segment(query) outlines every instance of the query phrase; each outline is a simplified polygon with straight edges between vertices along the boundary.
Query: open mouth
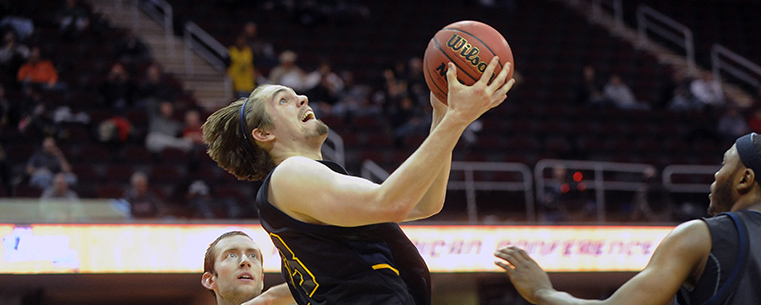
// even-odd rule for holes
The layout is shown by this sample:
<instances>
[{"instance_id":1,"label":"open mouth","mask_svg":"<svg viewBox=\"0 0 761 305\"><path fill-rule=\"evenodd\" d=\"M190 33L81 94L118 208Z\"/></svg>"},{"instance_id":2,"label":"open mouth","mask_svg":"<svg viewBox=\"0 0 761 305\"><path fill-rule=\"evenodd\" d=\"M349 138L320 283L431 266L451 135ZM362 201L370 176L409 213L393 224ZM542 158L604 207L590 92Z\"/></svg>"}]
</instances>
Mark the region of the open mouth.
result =
<instances>
[{"instance_id":1,"label":"open mouth","mask_svg":"<svg viewBox=\"0 0 761 305\"><path fill-rule=\"evenodd\" d=\"M315 118L314 114L310 109L303 114L301 118L302 122L307 122L307 121Z\"/></svg>"},{"instance_id":2,"label":"open mouth","mask_svg":"<svg viewBox=\"0 0 761 305\"><path fill-rule=\"evenodd\" d=\"M242 274L237 278L240 279L249 280L253 280L253 277L249 274Z\"/></svg>"}]
</instances>

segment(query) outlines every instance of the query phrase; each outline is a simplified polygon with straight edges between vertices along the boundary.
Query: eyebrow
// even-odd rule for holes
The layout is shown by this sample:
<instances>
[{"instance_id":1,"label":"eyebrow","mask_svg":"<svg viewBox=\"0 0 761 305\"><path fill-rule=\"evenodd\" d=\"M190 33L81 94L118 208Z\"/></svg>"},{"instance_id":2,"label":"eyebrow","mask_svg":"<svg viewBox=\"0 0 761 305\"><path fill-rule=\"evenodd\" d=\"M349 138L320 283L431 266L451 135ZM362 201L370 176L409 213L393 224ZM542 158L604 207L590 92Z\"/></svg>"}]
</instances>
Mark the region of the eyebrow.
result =
<instances>
[{"instance_id":1,"label":"eyebrow","mask_svg":"<svg viewBox=\"0 0 761 305\"><path fill-rule=\"evenodd\" d=\"M244 252L253 251L257 253L258 253L258 257L261 258L263 255L260 249L254 248L246 248ZM222 254L230 252L241 252L241 249L236 247L235 248L231 248L225 249L221 252Z\"/></svg>"},{"instance_id":2,"label":"eyebrow","mask_svg":"<svg viewBox=\"0 0 761 305\"><path fill-rule=\"evenodd\" d=\"M272 96L272 100L275 101L277 100L278 95L284 92L285 91L290 91L289 88L285 87L280 87L282 88L279 88L275 91L273 92Z\"/></svg>"}]
</instances>

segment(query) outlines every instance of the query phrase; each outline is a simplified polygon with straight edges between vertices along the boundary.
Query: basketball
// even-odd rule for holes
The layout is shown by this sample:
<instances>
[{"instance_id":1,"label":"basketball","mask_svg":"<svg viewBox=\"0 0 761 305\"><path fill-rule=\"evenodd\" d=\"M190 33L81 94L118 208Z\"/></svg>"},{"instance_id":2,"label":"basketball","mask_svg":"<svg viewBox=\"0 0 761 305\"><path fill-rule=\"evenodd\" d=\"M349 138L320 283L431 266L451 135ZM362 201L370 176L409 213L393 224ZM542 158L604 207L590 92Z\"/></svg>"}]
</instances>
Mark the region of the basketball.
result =
<instances>
[{"instance_id":1,"label":"basketball","mask_svg":"<svg viewBox=\"0 0 761 305\"><path fill-rule=\"evenodd\" d=\"M498 56L500 61L494 72L493 79L509 61L514 68L512 51L505 38L496 29L482 22L466 20L450 24L438 31L430 41L426 49L424 57L424 74L426 82L429 88L440 101L447 105L448 85L446 75L447 63L452 62L457 66L457 77L460 82L467 85L471 85L478 81L491 60L494 56ZM507 79L512 78L514 69L510 69Z\"/></svg>"}]
</instances>

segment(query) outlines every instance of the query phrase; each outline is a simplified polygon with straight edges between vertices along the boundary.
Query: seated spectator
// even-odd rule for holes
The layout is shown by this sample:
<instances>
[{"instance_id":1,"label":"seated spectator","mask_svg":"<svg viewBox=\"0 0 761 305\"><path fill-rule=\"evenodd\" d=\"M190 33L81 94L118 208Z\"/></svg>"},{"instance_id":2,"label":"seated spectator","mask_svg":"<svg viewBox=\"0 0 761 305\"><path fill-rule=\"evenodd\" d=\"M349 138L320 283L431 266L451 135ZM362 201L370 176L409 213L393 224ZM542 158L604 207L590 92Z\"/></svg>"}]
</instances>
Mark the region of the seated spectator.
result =
<instances>
[{"instance_id":1,"label":"seated spectator","mask_svg":"<svg viewBox=\"0 0 761 305\"><path fill-rule=\"evenodd\" d=\"M611 74L609 81L605 86L603 90L603 95L608 99L616 106L623 109L650 109L646 104L638 102L629 87L621 80L620 76L616 74Z\"/></svg>"},{"instance_id":2,"label":"seated spectator","mask_svg":"<svg viewBox=\"0 0 761 305\"><path fill-rule=\"evenodd\" d=\"M0 27L9 27L13 30L17 37L19 41L24 41L28 38L33 34L35 29L34 24L32 20L28 18L19 16L4 16L0 21Z\"/></svg>"},{"instance_id":3,"label":"seated spectator","mask_svg":"<svg viewBox=\"0 0 761 305\"><path fill-rule=\"evenodd\" d=\"M196 110L191 109L191 110L186 111L185 116L184 126L182 132L182 136L192 141L193 143L205 145L203 141L203 133L201 127L203 123L200 117L200 113Z\"/></svg>"},{"instance_id":4,"label":"seated spectator","mask_svg":"<svg viewBox=\"0 0 761 305\"><path fill-rule=\"evenodd\" d=\"M752 111L750 116L748 119L748 124L752 132L761 133L761 109L757 105L756 108Z\"/></svg>"},{"instance_id":5,"label":"seated spectator","mask_svg":"<svg viewBox=\"0 0 761 305\"><path fill-rule=\"evenodd\" d=\"M89 12L79 4L77 0L66 0L63 7L57 11L55 19L56 22L59 26L59 31L65 35L65 37L74 37L89 26L90 20Z\"/></svg>"},{"instance_id":6,"label":"seated spectator","mask_svg":"<svg viewBox=\"0 0 761 305\"><path fill-rule=\"evenodd\" d=\"M161 68L158 64L151 64L146 70L144 79L139 84L137 88L137 95L141 104L137 107L143 106L149 100L155 100L174 101L178 93L173 90L173 89L166 85L168 76L164 75Z\"/></svg>"},{"instance_id":7,"label":"seated spectator","mask_svg":"<svg viewBox=\"0 0 761 305\"><path fill-rule=\"evenodd\" d=\"M58 200L77 201L79 200L78 194L69 188L69 184L65 173L59 173L54 176L53 184L44 190L40 198L44 200L54 199Z\"/></svg>"},{"instance_id":8,"label":"seated spectator","mask_svg":"<svg viewBox=\"0 0 761 305\"><path fill-rule=\"evenodd\" d=\"M133 218L156 218L162 216L165 208L165 205L161 199L153 192L148 188L148 176L140 171L133 173L130 180L131 186L125 193L124 198L130 205L130 211Z\"/></svg>"},{"instance_id":9,"label":"seated spectator","mask_svg":"<svg viewBox=\"0 0 761 305\"><path fill-rule=\"evenodd\" d=\"M370 103L370 97L371 88L368 85L358 84L354 81L353 73L349 71L342 71L341 78L344 85L344 89L337 93L338 101L335 106L331 109L333 115L343 118L347 122L351 122L354 116L373 115L378 115L382 112L380 106Z\"/></svg>"},{"instance_id":10,"label":"seated spectator","mask_svg":"<svg viewBox=\"0 0 761 305\"><path fill-rule=\"evenodd\" d=\"M45 60L41 58L41 52L39 47L33 47L30 52L28 61L19 68L17 75L17 80L26 86L33 84L41 85L43 89L51 89L56 88L58 81L58 74L54 66L50 60Z\"/></svg>"},{"instance_id":11,"label":"seated spectator","mask_svg":"<svg viewBox=\"0 0 761 305\"><path fill-rule=\"evenodd\" d=\"M254 88L255 84L255 76L253 52L250 47L246 45L246 41L245 37L241 36L236 39L235 45L229 47L228 51L230 59L230 64L227 70L228 75L232 81L233 90L237 98L246 98Z\"/></svg>"},{"instance_id":12,"label":"seated spectator","mask_svg":"<svg viewBox=\"0 0 761 305\"><path fill-rule=\"evenodd\" d=\"M576 92L576 96L575 100L578 105L582 105L586 104L595 105L604 104L605 97L602 92L603 85L598 81L596 71L593 66L588 65L583 68L583 77L579 85L577 85Z\"/></svg>"},{"instance_id":13,"label":"seated spectator","mask_svg":"<svg viewBox=\"0 0 761 305\"><path fill-rule=\"evenodd\" d=\"M677 92L682 96L679 99L685 98L689 100L694 100L690 92L690 85L692 80L687 74L684 67L672 66L669 70L670 78L659 86L658 92L658 96L654 104L654 109L661 109L668 108L676 96Z\"/></svg>"},{"instance_id":14,"label":"seated spectator","mask_svg":"<svg viewBox=\"0 0 761 305\"><path fill-rule=\"evenodd\" d=\"M305 72L296 64L297 54L292 51L288 50L280 53L280 65L272 69L269 76L270 81L274 83L289 87L298 93L302 93L305 88L304 77L305 79Z\"/></svg>"},{"instance_id":15,"label":"seated spectator","mask_svg":"<svg viewBox=\"0 0 761 305\"><path fill-rule=\"evenodd\" d=\"M133 99L135 92L135 87L129 74L121 63L115 63L111 68L104 82L98 87L98 91L103 102L111 108L118 114L125 114L133 105Z\"/></svg>"},{"instance_id":16,"label":"seated spectator","mask_svg":"<svg viewBox=\"0 0 761 305\"><path fill-rule=\"evenodd\" d=\"M271 68L277 65L278 61L277 57L275 54L273 46L259 36L258 25L254 22L247 22L244 26L242 35L245 40L245 44L252 50L253 54L254 66L256 67Z\"/></svg>"},{"instance_id":17,"label":"seated spectator","mask_svg":"<svg viewBox=\"0 0 761 305\"><path fill-rule=\"evenodd\" d=\"M305 79L306 94L310 99L310 103L314 103L316 110L318 116L327 115L331 113L331 109L338 101L338 93L343 90L344 85L342 79L331 70L330 62L326 61L323 61L318 68L318 69L308 74Z\"/></svg>"},{"instance_id":18,"label":"seated spectator","mask_svg":"<svg viewBox=\"0 0 761 305\"><path fill-rule=\"evenodd\" d=\"M690 94L688 89L684 87L676 87L676 88L673 94L673 98L668 103L667 109L674 111L682 111L686 112L698 110L702 110L704 107L704 105L698 101Z\"/></svg>"},{"instance_id":19,"label":"seated spectator","mask_svg":"<svg viewBox=\"0 0 761 305\"><path fill-rule=\"evenodd\" d=\"M740 113L736 107L728 107L718 120L717 129L719 136L727 140L732 140L737 138L750 132L750 128L747 121Z\"/></svg>"},{"instance_id":20,"label":"seated spectator","mask_svg":"<svg viewBox=\"0 0 761 305\"><path fill-rule=\"evenodd\" d=\"M25 172L29 177L29 183L42 189L46 189L52 185L54 176L59 173L63 174L68 184L73 186L77 181L77 177L72 171L70 164L61 150L56 144L53 137L47 137L43 140L41 149L31 156L27 163Z\"/></svg>"},{"instance_id":21,"label":"seated spectator","mask_svg":"<svg viewBox=\"0 0 761 305\"><path fill-rule=\"evenodd\" d=\"M124 33L124 37L118 41L115 47L115 55L119 61L132 65L151 59L151 55L149 47L138 37L136 37L130 29L126 29Z\"/></svg>"},{"instance_id":22,"label":"seated spectator","mask_svg":"<svg viewBox=\"0 0 761 305\"><path fill-rule=\"evenodd\" d=\"M22 112L21 105L20 101L12 101L6 98L5 91L5 87L0 83L0 129L11 128L16 128L16 127L20 121Z\"/></svg>"},{"instance_id":23,"label":"seated spectator","mask_svg":"<svg viewBox=\"0 0 761 305\"><path fill-rule=\"evenodd\" d=\"M719 81L715 80L712 71L703 71L700 78L693 81L690 86L691 94L700 102L707 106L714 108L723 106L724 102L724 95Z\"/></svg>"},{"instance_id":24,"label":"seated spectator","mask_svg":"<svg viewBox=\"0 0 761 305\"><path fill-rule=\"evenodd\" d=\"M183 128L183 124L174 119L174 106L169 102L164 101L155 106L150 106L151 111L149 112L150 116L149 127L146 139L146 147L150 152L159 153L166 148L176 148L188 152L192 149L193 142L189 139L179 137Z\"/></svg>"},{"instance_id":25,"label":"seated spectator","mask_svg":"<svg viewBox=\"0 0 761 305\"><path fill-rule=\"evenodd\" d=\"M218 199L211 195L209 186L202 180L196 180L191 183L187 191L186 197L187 205L194 213L193 217L209 219L216 218L238 218L241 214L241 209L237 203L231 198L226 198Z\"/></svg>"},{"instance_id":26,"label":"seated spectator","mask_svg":"<svg viewBox=\"0 0 761 305\"><path fill-rule=\"evenodd\" d=\"M414 135L424 135L428 131L430 122L425 115L423 109L415 104L411 97L405 96L397 100L394 106L391 107L389 112L392 126L395 143L397 147L403 147L405 138Z\"/></svg>"},{"instance_id":27,"label":"seated spectator","mask_svg":"<svg viewBox=\"0 0 761 305\"><path fill-rule=\"evenodd\" d=\"M15 77L20 67L27 61L30 50L26 45L19 43L16 39L16 35L12 30L5 33L2 47L0 47L0 70L5 71L10 76Z\"/></svg>"}]
</instances>

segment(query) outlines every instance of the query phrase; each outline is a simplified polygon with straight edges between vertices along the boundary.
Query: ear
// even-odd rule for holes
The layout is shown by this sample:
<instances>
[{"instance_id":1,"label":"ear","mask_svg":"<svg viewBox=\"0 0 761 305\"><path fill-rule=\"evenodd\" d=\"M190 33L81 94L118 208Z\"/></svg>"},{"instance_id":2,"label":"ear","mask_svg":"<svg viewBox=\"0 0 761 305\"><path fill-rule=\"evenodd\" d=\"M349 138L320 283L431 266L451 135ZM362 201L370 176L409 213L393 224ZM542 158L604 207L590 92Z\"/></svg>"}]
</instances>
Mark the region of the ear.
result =
<instances>
[{"instance_id":1,"label":"ear","mask_svg":"<svg viewBox=\"0 0 761 305\"><path fill-rule=\"evenodd\" d=\"M259 128L255 128L257 129L252 130L252 134L253 138L257 141L264 142L268 142L274 140L275 136L271 133L267 131L263 130Z\"/></svg>"},{"instance_id":2,"label":"ear","mask_svg":"<svg viewBox=\"0 0 761 305\"><path fill-rule=\"evenodd\" d=\"M755 174L753 170L747 168L742 171L742 175L741 180L737 185L737 190L741 193L745 193L751 190L756 183L755 178Z\"/></svg>"},{"instance_id":3,"label":"ear","mask_svg":"<svg viewBox=\"0 0 761 305\"><path fill-rule=\"evenodd\" d=\"M216 285L216 279L212 273L210 272L206 272L202 275L201 284L202 286L210 290L214 290L217 286Z\"/></svg>"}]
</instances>

